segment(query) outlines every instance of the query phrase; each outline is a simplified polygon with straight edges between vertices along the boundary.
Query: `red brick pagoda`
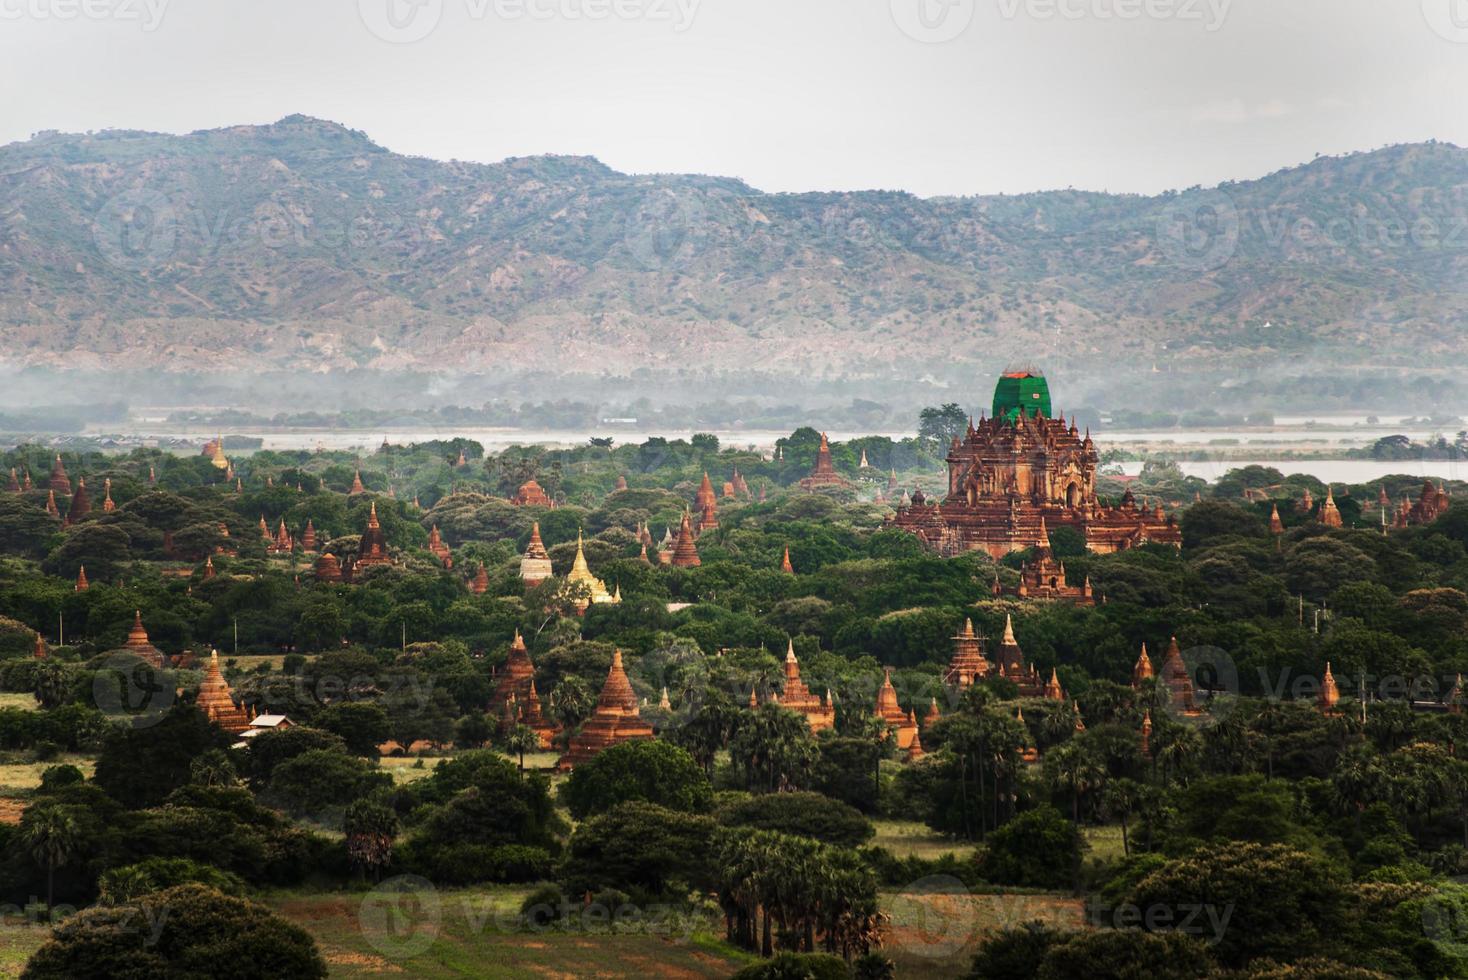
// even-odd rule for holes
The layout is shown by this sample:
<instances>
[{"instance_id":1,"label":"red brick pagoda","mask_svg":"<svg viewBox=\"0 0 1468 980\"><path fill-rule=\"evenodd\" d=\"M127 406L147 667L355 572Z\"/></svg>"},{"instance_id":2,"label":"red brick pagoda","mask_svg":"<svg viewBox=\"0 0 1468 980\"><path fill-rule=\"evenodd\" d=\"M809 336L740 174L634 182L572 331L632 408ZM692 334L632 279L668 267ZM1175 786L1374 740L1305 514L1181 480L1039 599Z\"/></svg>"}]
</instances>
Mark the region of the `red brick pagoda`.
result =
<instances>
[{"instance_id":1,"label":"red brick pagoda","mask_svg":"<svg viewBox=\"0 0 1468 980\"><path fill-rule=\"evenodd\" d=\"M541 538L538 522L532 524L532 532L526 551L522 557L520 567L520 574L523 582L528 586L537 585L552 577L553 573L551 560Z\"/></svg>"},{"instance_id":2,"label":"red brick pagoda","mask_svg":"<svg viewBox=\"0 0 1468 980\"><path fill-rule=\"evenodd\" d=\"M891 669L887 667L884 671L884 679L877 695L874 712L879 721L885 722L891 732L895 732L897 748L907 751L917 734L917 727L914 715L903 712L899 705L898 698L890 677Z\"/></svg>"},{"instance_id":3,"label":"red brick pagoda","mask_svg":"<svg viewBox=\"0 0 1468 980\"><path fill-rule=\"evenodd\" d=\"M778 697L771 700L784 709L804 715L813 733L834 727L834 708L829 691L824 699L810 691L801 678L798 663L791 639L783 666L784 681L783 688Z\"/></svg>"},{"instance_id":4,"label":"red brick pagoda","mask_svg":"<svg viewBox=\"0 0 1468 980\"><path fill-rule=\"evenodd\" d=\"M800 480L798 485L804 490L813 490L830 487L844 488L850 486L849 482L836 471L833 464L830 447L826 433L822 431L815 464L809 476Z\"/></svg>"},{"instance_id":5,"label":"red brick pagoda","mask_svg":"<svg viewBox=\"0 0 1468 980\"><path fill-rule=\"evenodd\" d=\"M682 520L677 540L670 557L668 563L675 567L698 567L701 563L696 547L690 512L685 511Z\"/></svg>"},{"instance_id":6,"label":"red brick pagoda","mask_svg":"<svg viewBox=\"0 0 1468 980\"><path fill-rule=\"evenodd\" d=\"M375 565L385 565L391 563L384 534L379 523L374 501L370 506L370 510L367 528L361 536L354 568Z\"/></svg>"},{"instance_id":7,"label":"red brick pagoda","mask_svg":"<svg viewBox=\"0 0 1468 980\"><path fill-rule=\"evenodd\" d=\"M983 639L975 633L971 619L966 619L963 630L954 638L955 648L948 670L944 674L943 680L946 685L960 687L967 687L981 680L991 672L992 666L984 654Z\"/></svg>"},{"instance_id":8,"label":"red brick pagoda","mask_svg":"<svg viewBox=\"0 0 1468 980\"><path fill-rule=\"evenodd\" d=\"M1088 577L1081 586L1070 586L1067 581L1064 563L1057 561L1054 556L1043 517L1040 524L1040 538L1035 547L1033 560L1023 563L1020 570L1020 583L1013 589L999 591L1021 598L1060 601L1087 606L1094 605L1095 601Z\"/></svg>"},{"instance_id":9,"label":"red brick pagoda","mask_svg":"<svg viewBox=\"0 0 1468 980\"><path fill-rule=\"evenodd\" d=\"M537 506L550 508L554 504L536 480L530 479L520 486L515 496L511 498L511 503L517 506Z\"/></svg>"},{"instance_id":10,"label":"red brick pagoda","mask_svg":"<svg viewBox=\"0 0 1468 980\"><path fill-rule=\"evenodd\" d=\"M149 637L141 621L140 611L135 611L135 621L124 644L123 648L156 667L163 667L165 660L164 654L151 644Z\"/></svg>"},{"instance_id":11,"label":"red brick pagoda","mask_svg":"<svg viewBox=\"0 0 1468 980\"><path fill-rule=\"evenodd\" d=\"M1096 495L1096 472L1099 456L1088 432L1082 437L1074 423L1051 417L1048 384L1038 372L1028 369L1003 374L993 395L993 417L970 424L963 439L955 436L947 457L949 476L947 496L940 502L928 500L920 490L913 493L910 506L900 506L888 524L916 533L926 545L946 556L982 549L995 558L1039 544L1042 520L1050 529L1069 526L1081 534L1090 550L1106 554L1150 542L1181 545L1181 533L1175 521L1160 511L1140 508L1129 490L1115 507L1104 505Z\"/></svg>"},{"instance_id":12,"label":"red brick pagoda","mask_svg":"<svg viewBox=\"0 0 1468 980\"><path fill-rule=\"evenodd\" d=\"M48 483L48 489L63 495L70 495L72 490L70 481L62 461L61 455L57 453L55 458Z\"/></svg>"},{"instance_id":13,"label":"red brick pagoda","mask_svg":"<svg viewBox=\"0 0 1468 980\"><path fill-rule=\"evenodd\" d=\"M559 730L544 717L535 683L535 671L522 636L517 629L511 645L506 663L495 675L496 685L490 701L490 711L499 717L502 731L517 724L523 724L535 731L543 747L548 747Z\"/></svg>"},{"instance_id":14,"label":"red brick pagoda","mask_svg":"<svg viewBox=\"0 0 1468 980\"><path fill-rule=\"evenodd\" d=\"M622 742L655 737L651 726L641 719L635 694L623 668L621 651L616 649L610 670L594 711L571 741L568 750L557 763L558 770L567 771L588 760L605 749Z\"/></svg>"},{"instance_id":15,"label":"red brick pagoda","mask_svg":"<svg viewBox=\"0 0 1468 980\"><path fill-rule=\"evenodd\" d=\"M231 734L238 734L249 728L249 719L244 710L235 704L229 685L222 676L217 650L213 650L205 677L201 683L196 701L197 706L202 709L210 721Z\"/></svg>"},{"instance_id":16,"label":"red brick pagoda","mask_svg":"<svg viewBox=\"0 0 1468 980\"><path fill-rule=\"evenodd\" d=\"M695 508L699 514L697 531L701 532L718 526L717 507L716 495L706 470L695 498Z\"/></svg>"}]
</instances>

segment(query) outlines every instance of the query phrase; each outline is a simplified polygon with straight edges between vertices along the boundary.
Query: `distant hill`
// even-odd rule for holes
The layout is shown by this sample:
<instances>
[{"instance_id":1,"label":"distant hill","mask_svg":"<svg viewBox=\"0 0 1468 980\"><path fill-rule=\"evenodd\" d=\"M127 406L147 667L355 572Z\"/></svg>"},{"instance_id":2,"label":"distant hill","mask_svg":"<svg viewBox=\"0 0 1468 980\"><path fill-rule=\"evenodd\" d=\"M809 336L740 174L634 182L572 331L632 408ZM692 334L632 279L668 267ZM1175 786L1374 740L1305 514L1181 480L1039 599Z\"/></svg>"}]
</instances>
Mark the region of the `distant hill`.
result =
<instances>
[{"instance_id":1,"label":"distant hill","mask_svg":"<svg viewBox=\"0 0 1468 980\"><path fill-rule=\"evenodd\" d=\"M898 192L766 194L730 178L621 174L588 157L532 157L485 165L402 157L334 123L294 115L272 125L236 127L177 136L117 131L83 135L48 133L0 149L0 323L8 363L74 368L264 371L416 370L497 374L536 370L624 374L752 370L795 377L956 378L1018 358L1116 379L1127 373L1416 372L1455 372L1468 322L1468 152L1447 144L1406 145L1316 161L1250 181L1153 197L1070 191L929 200Z\"/></svg>"}]
</instances>

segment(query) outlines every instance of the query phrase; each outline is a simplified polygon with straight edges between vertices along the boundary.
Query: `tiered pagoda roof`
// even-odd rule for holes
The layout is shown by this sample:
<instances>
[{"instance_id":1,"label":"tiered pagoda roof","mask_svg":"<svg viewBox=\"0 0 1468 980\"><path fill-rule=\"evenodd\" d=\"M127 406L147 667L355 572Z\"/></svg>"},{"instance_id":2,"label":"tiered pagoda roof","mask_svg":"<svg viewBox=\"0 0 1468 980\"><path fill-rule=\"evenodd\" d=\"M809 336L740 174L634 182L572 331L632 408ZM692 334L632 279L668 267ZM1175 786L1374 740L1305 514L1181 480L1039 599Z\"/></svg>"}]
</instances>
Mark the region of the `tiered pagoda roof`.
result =
<instances>
[{"instance_id":1,"label":"tiered pagoda roof","mask_svg":"<svg viewBox=\"0 0 1468 980\"><path fill-rule=\"evenodd\" d=\"M635 694L624 670L621 651L616 649L611 667L594 711L571 741L568 751L558 760L557 769L569 770L593 757L608 747L626 741L652 738L654 734L651 726L641 719Z\"/></svg>"},{"instance_id":2,"label":"tiered pagoda roof","mask_svg":"<svg viewBox=\"0 0 1468 980\"><path fill-rule=\"evenodd\" d=\"M548 748L559 729L545 718L535 683L535 670L522 636L517 629L505 666L496 675L496 685L490 701L489 711L499 717L502 731L516 724L524 724L536 732L543 748Z\"/></svg>"},{"instance_id":3,"label":"tiered pagoda roof","mask_svg":"<svg viewBox=\"0 0 1468 980\"><path fill-rule=\"evenodd\" d=\"M1342 517L1333 496L1333 488L1328 485L1326 498L1321 507L1319 518L1321 523L1328 527L1342 527Z\"/></svg>"},{"instance_id":4,"label":"tiered pagoda roof","mask_svg":"<svg viewBox=\"0 0 1468 980\"><path fill-rule=\"evenodd\" d=\"M135 621L123 646L127 650L156 667L163 667L165 662L164 654L150 643L149 637L142 623L140 611L135 611Z\"/></svg>"},{"instance_id":5,"label":"tiered pagoda roof","mask_svg":"<svg viewBox=\"0 0 1468 980\"><path fill-rule=\"evenodd\" d=\"M1202 713L1196 704L1194 687L1189 670L1181 654L1177 639L1174 635L1170 640L1160 671L1161 680L1168 690L1170 704L1174 710L1183 715L1196 715Z\"/></svg>"},{"instance_id":6,"label":"tiered pagoda roof","mask_svg":"<svg viewBox=\"0 0 1468 980\"><path fill-rule=\"evenodd\" d=\"M966 619L963 630L953 638L955 647L948 669L943 679L948 686L966 687L971 685L986 677L993 667L984 655L983 639L976 634L971 619Z\"/></svg>"},{"instance_id":7,"label":"tiered pagoda roof","mask_svg":"<svg viewBox=\"0 0 1468 980\"><path fill-rule=\"evenodd\" d=\"M355 567L367 565L383 565L391 563L384 534L381 528L375 506L375 500L370 505L368 525L361 537Z\"/></svg>"},{"instance_id":8,"label":"tiered pagoda roof","mask_svg":"<svg viewBox=\"0 0 1468 980\"><path fill-rule=\"evenodd\" d=\"M246 712L235 704L229 685L222 676L217 649L213 650L205 677L200 685L196 703L204 712L210 721L231 734L238 734L249 728L250 723Z\"/></svg>"},{"instance_id":9,"label":"tiered pagoda roof","mask_svg":"<svg viewBox=\"0 0 1468 980\"><path fill-rule=\"evenodd\" d=\"M822 432L814 466L810 474L798 482L802 489L811 490L826 487L847 487L850 483L835 470L827 435Z\"/></svg>"},{"instance_id":10,"label":"tiered pagoda roof","mask_svg":"<svg viewBox=\"0 0 1468 980\"><path fill-rule=\"evenodd\" d=\"M551 560L540 536L538 521L532 524L532 532L526 551L521 560L520 571L521 578L527 586L534 586L553 576Z\"/></svg>"},{"instance_id":11,"label":"tiered pagoda roof","mask_svg":"<svg viewBox=\"0 0 1468 980\"><path fill-rule=\"evenodd\" d=\"M511 503L520 506L532 506L549 507L553 506L552 501L537 481L532 478L520 486L515 496L511 498Z\"/></svg>"},{"instance_id":12,"label":"tiered pagoda roof","mask_svg":"<svg viewBox=\"0 0 1468 980\"><path fill-rule=\"evenodd\" d=\"M1034 548L1034 560L1023 563L1020 570L1020 582L1015 589L1006 591L1021 598L1030 599L1062 601L1077 605L1094 605L1095 601L1088 577L1080 587L1068 585L1064 563L1055 559L1043 516L1040 521L1039 539Z\"/></svg>"},{"instance_id":13,"label":"tiered pagoda roof","mask_svg":"<svg viewBox=\"0 0 1468 980\"><path fill-rule=\"evenodd\" d=\"M995 388L994 417L970 423L964 435L953 439L947 458L949 473L947 496L939 503L915 492L910 504L901 506L888 523L917 534L924 544L946 556L981 549L997 559L1011 552L1035 546L1040 541L1042 520L1048 528L1069 527L1081 534L1090 550L1106 554L1150 542L1180 545L1181 534L1174 520L1157 510L1140 509L1129 491L1115 508L1102 503L1096 495L1096 471L1100 457L1088 432L1082 436L1074 421L1050 417L1048 386L1044 378L1029 370L1005 374Z\"/></svg>"},{"instance_id":14,"label":"tiered pagoda roof","mask_svg":"<svg viewBox=\"0 0 1468 980\"><path fill-rule=\"evenodd\" d=\"M685 510L680 526L678 537L670 557L669 564L675 567L698 567L701 563L695 544L695 537L689 512Z\"/></svg>"},{"instance_id":15,"label":"tiered pagoda roof","mask_svg":"<svg viewBox=\"0 0 1468 980\"><path fill-rule=\"evenodd\" d=\"M789 643L783 667L784 683L779 699L780 707L798 712L805 716L814 733L834 726L834 708L828 691L825 700L811 692L801 678L797 659L793 647L793 638Z\"/></svg>"},{"instance_id":16,"label":"tiered pagoda roof","mask_svg":"<svg viewBox=\"0 0 1468 980\"><path fill-rule=\"evenodd\" d=\"M301 539L302 551L305 553L315 553L318 548L318 540L312 519L309 518Z\"/></svg>"},{"instance_id":17,"label":"tiered pagoda roof","mask_svg":"<svg viewBox=\"0 0 1468 980\"><path fill-rule=\"evenodd\" d=\"M480 562L474 578L470 581L469 588L472 593L478 595L483 595L488 591L489 582L486 568L482 561Z\"/></svg>"},{"instance_id":18,"label":"tiered pagoda roof","mask_svg":"<svg viewBox=\"0 0 1468 980\"><path fill-rule=\"evenodd\" d=\"M339 560L329 551L320 555L314 565L314 573L317 580L325 582L343 582L343 572Z\"/></svg>"},{"instance_id":19,"label":"tiered pagoda roof","mask_svg":"<svg viewBox=\"0 0 1468 980\"><path fill-rule=\"evenodd\" d=\"M890 730L895 732L898 749L907 750L917 735L917 725L909 713L902 712L895 689L891 681L891 668L885 668L883 682L877 694L875 706L875 714L878 720L885 722Z\"/></svg>"},{"instance_id":20,"label":"tiered pagoda roof","mask_svg":"<svg viewBox=\"0 0 1468 980\"><path fill-rule=\"evenodd\" d=\"M437 524L435 523L431 529L427 546L429 551L435 555L446 569L451 569L453 565L450 548L442 540Z\"/></svg>"},{"instance_id":21,"label":"tiered pagoda roof","mask_svg":"<svg viewBox=\"0 0 1468 980\"><path fill-rule=\"evenodd\" d=\"M718 526L717 503L715 492L706 470L702 478L702 482L696 494L695 507L699 514L698 527L699 532Z\"/></svg>"},{"instance_id":22,"label":"tiered pagoda roof","mask_svg":"<svg viewBox=\"0 0 1468 980\"><path fill-rule=\"evenodd\" d=\"M996 651L996 658L998 674L1018 685L1020 695L1024 697L1037 697L1042 695L1044 686L1033 665L1027 665L1013 632L1012 617L1007 614L1004 633Z\"/></svg>"}]
</instances>

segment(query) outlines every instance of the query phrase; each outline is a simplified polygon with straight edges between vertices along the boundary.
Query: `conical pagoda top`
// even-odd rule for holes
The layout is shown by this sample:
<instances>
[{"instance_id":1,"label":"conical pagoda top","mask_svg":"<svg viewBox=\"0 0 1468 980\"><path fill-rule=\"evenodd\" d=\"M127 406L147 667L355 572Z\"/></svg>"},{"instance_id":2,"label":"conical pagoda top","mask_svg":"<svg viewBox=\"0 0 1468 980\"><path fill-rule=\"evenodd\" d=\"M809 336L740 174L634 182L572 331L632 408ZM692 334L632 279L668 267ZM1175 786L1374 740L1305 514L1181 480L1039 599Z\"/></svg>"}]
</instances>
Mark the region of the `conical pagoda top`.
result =
<instances>
[{"instance_id":1,"label":"conical pagoda top","mask_svg":"<svg viewBox=\"0 0 1468 980\"><path fill-rule=\"evenodd\" d=\"M355 471L352 485L349 491L349 495L359 495L365 493L365 488L361 479L360 470Z\"/></svg>"},{"instance_id":2,"label":"conical pagoda top","mask_svg":"<svg viewBox=\"0 0 1468 980\"><path fill-rule=\"evenodd\" d=\"M1012 614L1007 613L1005 626L1001 644L1006 645L1017 645L1017 641L1015 637L1012 625Z\"/></svg>"},{"instance_id":3,"label":"conical pagoda top","mask_svg":"<svg viewBox=\"0 0 1468 980\"><path fill-rule=\"evenodd\" d=\"M35 636L35 642L33 652L34 659L48 659L48 651L46 643L41 633L37 632Z\"/></svg>"},{"instance_id":4,"label":"conical pagoda top","mask_svg":"<svg viewBox=\"0 0 1468 980\"><path fill-rule=\"evenodd\" d=\"M626 675L620 648L614 650L613 660L605 683L600 694L596 710L600 712L618 710L623 714L636 716L638 712L638 705L635 693Z\"/></svg>"},{"instance_id":5,"label":"conical pagoda top","mask_svg":"<svg viewBox=\"0 0 1468 980\"><path fill-rule=\"evenodd\" d=\"M1142 682L1154 677L1154 670L1144 641L1141 646L1141 651L1139 657L1134 666L1132 676L1132 687L1136 687Z\"/></svg>"},{"instance_id":6,"label":"conical pagoda top","mask_svg":"<svg viewBox=\"0 0 1468 980\"><path fill-rule=\"evenodd\" d=\"M71 484L60 455L58 452L55 457L48 485L50 490L67 495L71 494Z\"/></svg>"},{"instance_id":7,"label":"conical pagoda top","mask_svg":"<svg viewBox=\"0 0 1468 980\"><path fill-rule=\"evenodd\" d=\"M690 513L685 509L671 560L671 564L676 567L696 567L702 564L696 548Z\"/></svg>"},{"instance_id":8,"label":"conical pagoda top","mask_svg":"<svg viewBox=\"0 0 1468 980\"><path fill-rule=\"evenodd\" d=\"M534 558L548 558L548 553L542 541L537 520L532 525L532 533L526 551L526 556ZM580 550L580 534L578 530L578 553Z\"/></svg>"},{"instance_id":9,"label":"conical pagoda top","mask_svg":"<svg viewBox=\"0 0 1468 980\"><path fill-rule=\"evenodd\" d=\"M375 501L371 501L368 523L368 529L380 529L380 524L375 506Z\"/></svg>"},{"instance_id":10,"label":"conical pagoda top","mask_svg":"<svg viewBox=\"0 0 1468 980\"><path fill-rule=\"evenodd\" d=\"M86 575L84 566L79 566L78 574L74 586L74 591L79 592L87 591L89 588L89 582Z\"/></svg>"},{"instance_id":11,"label":"conical pagoda top","mask_svg":"<svg viewBox=\"0 0 1468 980\"><path fill-rule=\"evenodd\" d=\"M791 562L788 543L784 548L781 567L781 571L788 574L794 574L793 566Z\"/></svg>"},{"instance_id":12,"label":"conical pagoda top","mask_svg":"<svg viewBox=\"0 0 1468 980\"><path fill-rule=\"evenodd\" d=\"M1276 535L1284 533L1284 527L1278 509L1277 503L1273 503L1270 518L1270 531Z\"/></svg>"},{"instance_id":13,"label":"conical pagoda top","mask_svg":"<svg viewBox=\"0 0 1468 980\"><path fill-rule=\"evenodd\" d=\"M1051 543L1049 538L1045 520L1042 515L1040 522L1039 534L1036 547L1047 551L1051 549Z\"/></svg>"},{"instance_id":14,"label":"conical pagoda top","mask_svg":"<svg viewBox=\"0 0 1468 980\"><path fill-rule=\"evenodd\" d=\"M1327 662L1322 682L1322 686L1319 698L1319 702L1322 709L1327 710L1333 709L1339 701L1339 691L1331 669L1331 663Z\"/></svg>"}]
</instances>

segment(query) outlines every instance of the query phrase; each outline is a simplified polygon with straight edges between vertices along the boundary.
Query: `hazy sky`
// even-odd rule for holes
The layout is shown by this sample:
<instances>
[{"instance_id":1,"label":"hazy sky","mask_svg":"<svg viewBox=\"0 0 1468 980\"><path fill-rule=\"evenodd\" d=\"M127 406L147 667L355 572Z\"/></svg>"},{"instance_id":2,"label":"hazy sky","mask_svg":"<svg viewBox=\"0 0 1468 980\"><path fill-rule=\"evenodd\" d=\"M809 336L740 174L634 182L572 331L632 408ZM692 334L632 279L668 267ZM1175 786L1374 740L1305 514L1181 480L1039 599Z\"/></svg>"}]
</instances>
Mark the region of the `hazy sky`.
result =
<instances>
[{"instance_id":1,"label":"hazy sky","mask_svg":"<svg viewBox=\"0 0 1468 980\"><path fill-rule=\"evenodd\" d=\"M0 0L0 143L46 129L137 128L181 132L305 113L343 122L396 152L485 161L538 153L590 154L621 170L734 175L766 190L901 188L925 195L1074 187L1143 192L1259 175L1315 156L1431 137L1468 145L1468 0Z\"/></svg>"}]
</instances>

